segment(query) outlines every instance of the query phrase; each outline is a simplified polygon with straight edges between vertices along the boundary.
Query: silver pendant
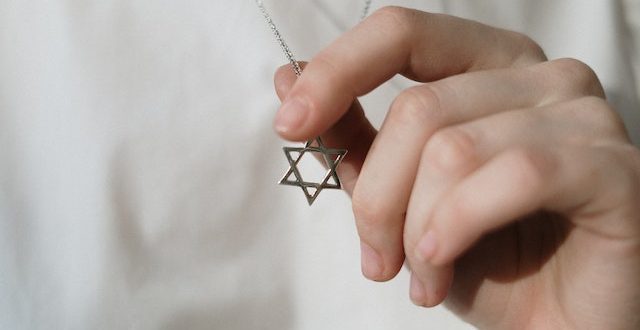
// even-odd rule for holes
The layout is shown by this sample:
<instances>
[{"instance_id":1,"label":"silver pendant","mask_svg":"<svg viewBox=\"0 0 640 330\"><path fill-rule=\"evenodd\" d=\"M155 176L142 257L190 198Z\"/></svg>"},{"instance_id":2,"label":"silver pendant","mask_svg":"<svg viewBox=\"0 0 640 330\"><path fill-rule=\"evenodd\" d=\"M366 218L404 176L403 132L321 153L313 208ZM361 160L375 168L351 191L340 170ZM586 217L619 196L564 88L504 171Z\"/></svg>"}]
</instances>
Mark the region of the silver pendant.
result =
<instances>
[{"instance_id":1,"label":"silver pendant","mask_svg":"<svg viewBox=\"0 0 640 330\"><path fill-rule=\"evenodd\" d=\"M326 148L319 137L315 139L307 141L304 148L283 147L284 151L290 166L284 177L280 180L279 184L285 185L298 186L303 190L309 204L311 206L319 194L324 189L341 189L342 187L336 169L347 153L346 149L338 149ZM319 183L304 181L297 166L303 156L306 152L316 153L320 153L327 169L324 179ZM263 0L255 0L257 5L290 63L296 76L301 76L302 69L270 16L264 5ZM364 19L367 15L371 6L372 0L365 0L365 3L361 18ZM294 160L291 153L298 153L298 157ZM291 179L292 174L296 180ZM329 182L332 178L334 183Z\"/></svg>"},{"instance_id":2,"label":"silver pendant","mask_svg":"<svg viewBox=\"0 0 640 330\"><path fill-rule=\"evenodd\" d=\"M347 149L334 149L325 147L320 137L307 141L304 148L284 147L283 150L290 165L288 170L278 184L301 187L310 206L315 200L323 189L342 189L341 183L338 175L336 171L337 167L344 158L347 152ZM317 153L321 155L327 170L322 182L309 182L304 180L297 166L305 153ZM299 155L294 159L291 153L296 153ZM333 183L329 182L333 178Z\"/></svg>"}]
</instances>

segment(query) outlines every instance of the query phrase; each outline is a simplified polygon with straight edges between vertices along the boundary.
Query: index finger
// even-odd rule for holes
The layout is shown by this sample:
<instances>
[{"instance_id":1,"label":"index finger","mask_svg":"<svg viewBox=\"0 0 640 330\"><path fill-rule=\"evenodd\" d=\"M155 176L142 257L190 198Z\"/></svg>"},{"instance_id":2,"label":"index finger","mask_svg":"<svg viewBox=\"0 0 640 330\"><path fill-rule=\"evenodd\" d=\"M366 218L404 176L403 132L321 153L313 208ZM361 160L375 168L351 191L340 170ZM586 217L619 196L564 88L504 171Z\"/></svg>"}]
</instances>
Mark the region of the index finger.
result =
<instances>
[{"instance_id":1,"label":"index finger","mask_svg":"<svg viewBox=\"0 0 640 330\"><path fill-rule=\"evenodd\" d=\"M545 60L545 56L539 46L525 36L514 32L495 28L471 21L446 15L434 14L398 7L386 7L377 11L352 30L346 33L312 59L286 98L276 117L274 124L276 131L285 139L301 141L320 135L335 123L348 109L356 97L366 94L398 73L421 82L431 81L469 71L524 65Z\"/></svg>"}]
</instances>

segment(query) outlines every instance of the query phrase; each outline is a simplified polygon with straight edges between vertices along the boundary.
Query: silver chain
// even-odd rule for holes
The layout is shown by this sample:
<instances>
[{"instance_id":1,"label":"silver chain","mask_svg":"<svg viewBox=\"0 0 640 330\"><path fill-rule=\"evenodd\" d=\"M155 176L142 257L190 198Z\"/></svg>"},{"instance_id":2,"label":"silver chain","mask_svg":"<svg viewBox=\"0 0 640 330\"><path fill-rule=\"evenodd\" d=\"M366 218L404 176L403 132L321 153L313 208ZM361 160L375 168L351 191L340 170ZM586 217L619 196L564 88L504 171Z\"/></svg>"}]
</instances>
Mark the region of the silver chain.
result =
<instances>
[{"instance_id":1,"label":"silver chain","mask_svg":"<svg viewBox=\"0 0 640 330\"><path fill-rule=\"evenodd\" d=\"M365 0L365 4L361 15L360 20L364 20L368 15L371 6L372 0Z\"/></svg>"},{"instance_id":2,"label":"silver chain","mask_svg":"<svg viewBox=\"0 0 640 330\"><path fill-rule=\"evenodd\" d=\"M284 53L286 57L292 66L293 70L297 76L300 76L302 72L301 68L293 53L292 53L284 39L273 21L273 20L266 9L262 0L255 0L256 3L263 15L269 27L272 31L276 39ZM361 16L361 20L367 16L371 6L372 0L365 0L364 8Z\"/></svg>"}]
</instances>

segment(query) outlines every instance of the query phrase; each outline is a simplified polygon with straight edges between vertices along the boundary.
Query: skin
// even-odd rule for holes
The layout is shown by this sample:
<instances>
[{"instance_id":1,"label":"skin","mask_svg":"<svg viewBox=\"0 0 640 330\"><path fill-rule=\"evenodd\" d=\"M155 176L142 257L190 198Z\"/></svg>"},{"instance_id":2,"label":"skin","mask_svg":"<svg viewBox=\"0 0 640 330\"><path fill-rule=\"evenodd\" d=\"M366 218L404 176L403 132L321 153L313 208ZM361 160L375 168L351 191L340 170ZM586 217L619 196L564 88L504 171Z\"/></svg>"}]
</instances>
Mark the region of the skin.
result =
<instances>
[{"instance_id":1,"label":"skin","mask_svg":"<svg viewBox=\"0 0 640 330\"><path fill-rule=\"evenodd\" d=\"M607 103L599 79L588 66L574 59L548 60L538 45L524 35L449 16L432 14L396 7L385 7L339 38L310 61L297 81L289 66L280 68L275 77L276 90L283 103L273 123L278 134L288 140L303 141L321 134L326 144L351 150L338 171L351 198L362 249L363 276L379 282L393 279L405 262L411 270L410 298L417 305L428 307L443 303L463 319L479 328L504 329L523 328L640 329L640 151L631 144L619 116ZM356 98L368 93L398 73L421 83L400 93L393 103L379 132L370 124Z\"/></svg>"}]
</instances>

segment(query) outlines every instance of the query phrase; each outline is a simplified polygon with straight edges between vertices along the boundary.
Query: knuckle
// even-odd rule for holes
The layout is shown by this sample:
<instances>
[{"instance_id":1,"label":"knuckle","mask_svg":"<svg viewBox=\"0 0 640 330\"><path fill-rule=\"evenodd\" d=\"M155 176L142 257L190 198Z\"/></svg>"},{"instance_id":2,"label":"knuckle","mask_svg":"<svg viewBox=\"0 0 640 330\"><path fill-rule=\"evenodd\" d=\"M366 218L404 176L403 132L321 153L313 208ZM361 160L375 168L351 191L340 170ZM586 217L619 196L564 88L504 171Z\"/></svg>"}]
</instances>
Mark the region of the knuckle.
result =
<instances>
[{"instance_id":1,"label":"knuckle","mask_svg":"<svg viewBox=\"0 0 640 330\"><path fill-rule=\"evenodd\" d=\"M528 36L524 34L516 32L510 32L513 33L513 37L516 46L519 51L519 57L527 62L531 62L536 63L548 60L542 48L538 43Z\"/></svg>"},{"instance_id":2,"label":"knuckle","mask_svg":"<svg viewBox=\"0 0 640 330\"><path fill-rule=\"evenodd\" d=\"M468 168L477 164L478 158L475 139L466 131L457 127L451 127L439 131L434 134L425 146L422 157L422 162L431 169L441 173L446 173L457 174L463 172Z\"/></svg>"},{"instance_id":3,"label":"knuckle","mask_svg":"<svg viewBox=\"0 0 640 330\"><path fill-rule=\"evenodd\" d=\"M371 28L381 35L385 35L399 42L407 39L413 34L415 30L414 26L420 15L430 15L412 9L395 6L385 6L372 13L366 21L371 22Z\"/></svg>"},{"instance_id":4,"label":"knuckle","mask_svg":"<svg viewBox=\"0 0 640 330\"><path fill-rule=\"evenodd\" d=\"M605 135L626 138L626 130L622 119L618 113L602 98L594 96L587 96L581 98L576 101L574 106L578 108L582 117L594 124L599 128L604 131Z\"/></svg>"},{"instance_id":5,"label":"knuckle","mask_svg":"<svg viewBox=\"0 0 640 330\"><path fill-rule=\"evenodd\" d=\"M413 20L416 15L416 11L414 10L398 6L385 6L373 12L370 16L370 19L380 22L386 23L393 26L399 26L401 27L406 26L407 22Z\"/></svg>"},{"instance_id":6,"label":"knuckle","mask_svg":"<svg viewBox=\"0 0 640 330\"><path fill-rule=\"evenodd\" d=\"M405 44L410 42L411 37L416 31L415 26L420 15L430 15L412 9L395 6L385 6L372 13L364 22L370 30L381 37L391 40L398 44Z\"/></svg>"},{"instance_id":7,"label":"knuckle","mask_svg":"<svg viewBox=\"0 0 640 330\"><path fill-rule=\"evenodd\" d=\"M528 148L521 148L508 151L506 156L507 168L511 169L512 183L513 185L518 186L535 191L539 191L545 183L545 179L548 177L551 170L549 160L540 152L536 150Z\"/></svg>"},{"instance_id":8,"label":"knuckle","mask_svg":"<svg viewBox=\"0 0 640 330\"><path fill-rule=\"evenodd\" d=\"M438 122L438 118L440 114L440 105L438 97L435 91L427 85L409 88L395 98L390 108L387 120L391 122L395 125L400 125L404 126L418 123L426 125L432 125Z\"/></svg>"},{"instance_id":9,"label":"knuckle","mask_svg":"<svg viewBox=\"0 0 640 330\"><path fill-rule=\"evenodd\" d=\"M551 66L558 77L562 81L568 86L570 90L581 95L593 95L601 97L604 97L604 90L594 70L585 63L579 60L571 58L562 58L550 62Z\"/></svg>"}]
</instances>

